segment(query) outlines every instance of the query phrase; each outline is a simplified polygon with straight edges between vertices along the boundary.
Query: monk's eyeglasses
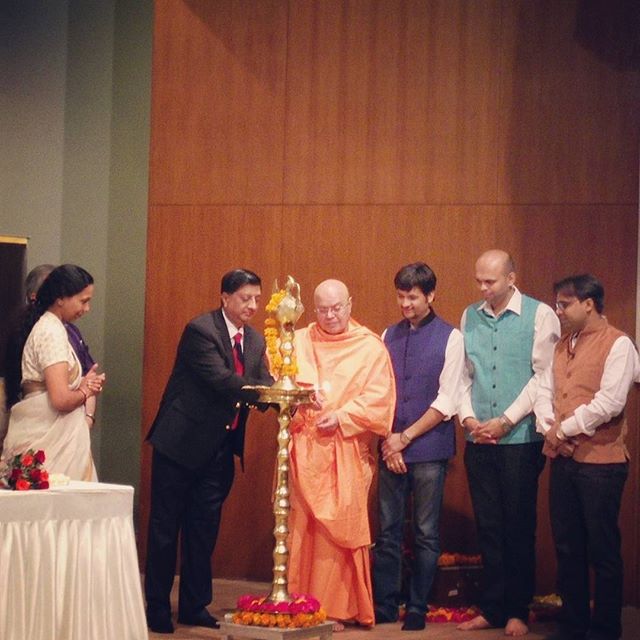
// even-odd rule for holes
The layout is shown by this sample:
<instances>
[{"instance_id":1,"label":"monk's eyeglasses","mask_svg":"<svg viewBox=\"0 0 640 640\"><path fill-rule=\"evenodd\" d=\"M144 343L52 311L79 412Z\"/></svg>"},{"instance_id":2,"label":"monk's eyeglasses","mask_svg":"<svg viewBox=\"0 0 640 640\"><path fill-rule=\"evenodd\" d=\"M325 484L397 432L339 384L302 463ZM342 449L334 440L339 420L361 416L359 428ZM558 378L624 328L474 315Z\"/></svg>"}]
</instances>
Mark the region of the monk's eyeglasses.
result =
<instances>
[{"instance_id":1,"label":"monk's eyeglasses","mask_svg":"<svg viewBox=\"0 0 640 640\"><path fill-rule=\"evenodd\" d=\"M323 316L328 316L330 312L337 316L342 313L350 304L350 299L345 302L338 303L332 306L326 307L317 307L315 310L317 314Z\"/></svg>"}]
</instances>

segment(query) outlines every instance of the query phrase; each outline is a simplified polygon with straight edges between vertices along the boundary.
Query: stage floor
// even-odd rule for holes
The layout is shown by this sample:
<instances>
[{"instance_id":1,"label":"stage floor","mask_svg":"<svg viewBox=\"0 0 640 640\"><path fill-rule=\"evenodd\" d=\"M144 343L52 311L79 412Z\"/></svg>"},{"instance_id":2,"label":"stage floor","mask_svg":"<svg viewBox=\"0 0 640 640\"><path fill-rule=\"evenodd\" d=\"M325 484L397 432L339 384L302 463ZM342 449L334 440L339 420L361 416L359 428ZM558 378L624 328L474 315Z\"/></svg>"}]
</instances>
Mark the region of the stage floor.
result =
<instances>
[{"instance_id":1,"label":"stage floor","mask_svg":"<svg viewBox=\"0 0 640 640\"><path fill-rule=\"evenodd\" d=\"M455 624L429 623L425 631L415 632L401 631L401 623L381 625L371 629L347 626L345 631L333 635L335 640L407 640L411 638L434 640L468 640L469 638L479 640L504 640L503 630L495 629L472 632L463 632L456 630ZM250 593L267 593L270 589L270 584L258 582L226 580L216 579L214 583L214 602L209 608L210 612L220 618L234 609L238 595ZM156 640L171 638L175 640L189 640L219 638L221 634L216 630L194 627L188 627L177 624L175 620L177 607L177 578L172 593L172 604L176 629L173 635L149 633L149 639ZM622 640L637 640L640 626L640 609L627 607L623 613L624 632ZM555 629L553 623L534 623L530 633L524 637L528 640L541 640Z\"/></svg>"}]
</instances>

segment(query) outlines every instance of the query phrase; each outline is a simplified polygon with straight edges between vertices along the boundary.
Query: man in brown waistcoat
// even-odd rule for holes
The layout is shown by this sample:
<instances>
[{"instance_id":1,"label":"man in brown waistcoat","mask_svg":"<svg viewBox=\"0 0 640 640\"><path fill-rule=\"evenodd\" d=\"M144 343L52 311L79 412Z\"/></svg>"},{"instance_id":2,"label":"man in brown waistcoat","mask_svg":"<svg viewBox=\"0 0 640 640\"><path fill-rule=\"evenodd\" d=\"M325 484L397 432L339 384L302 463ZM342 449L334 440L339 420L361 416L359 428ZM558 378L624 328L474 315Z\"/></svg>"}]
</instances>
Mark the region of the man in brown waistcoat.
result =
<instances>
[{"instance_id":1,"label":"man in brown waistcoat","mask_svg":"<svg viewBox=\"0 0 640 640\"><path fill-rule=\"evenodd\" d=\"M594 276L586 274L565 278L555 284L556 310L563 329L563 336L556 346L552 365L542 377L534 407L539 431L545 435L544 453L551 459L550 494L550 514L558 564L558 587L564 604L558 630L552 637L564 640L616 640L621 637L621 617L623 573L618 522L622 493L627 476L629 454L625 444L627 426L624 410L628 393L634 381L640 381L640 361L634 344L626 334L608 324L603 312L604 288ZM590 611L589 566L593 568L595 578L594 605Z\"/></svg>"}]
</instances>

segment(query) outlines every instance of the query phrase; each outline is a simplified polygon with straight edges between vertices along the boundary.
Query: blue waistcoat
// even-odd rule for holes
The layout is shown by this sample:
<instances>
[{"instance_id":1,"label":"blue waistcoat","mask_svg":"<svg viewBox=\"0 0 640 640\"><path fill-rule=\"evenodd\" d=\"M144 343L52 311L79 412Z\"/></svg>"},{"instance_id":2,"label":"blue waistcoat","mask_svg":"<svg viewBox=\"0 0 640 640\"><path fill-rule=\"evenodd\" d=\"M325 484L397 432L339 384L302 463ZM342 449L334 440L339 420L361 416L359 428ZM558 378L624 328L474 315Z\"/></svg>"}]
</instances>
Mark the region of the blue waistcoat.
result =
<instances>
[{"instance_id":1,"label":"blue waistcoat","mask_svg":"<svg viewBox=\"0 0 640 640\"><path fill-rule=\"evenodd\" d=\"M431 313L426 322L412 331L409 321L404 320L388 329L385 334L384 341L390 354L395 376L397 400L393 426L393 432L402 432L424 414L438 395L439 387L439 378L444 365L446 347L453 327ZM403 451L404 462L425 462L448 459L455 454L455 437L453 420L447 420L413 440Z\"/></svg>"},{"instance_id":2,"label":"blue waistcoat","mask_svg":"<svg viewBox=\"0 0 640 640\"><path fill-rule=\"evenodd\" d=\"M473 366L472 405L477 418L482 421L499 416L509 407L533 375L532 356L536 310L540 302L522 294L522 306L520 316L508 309L497 318L489 315L479 308L482 303L475 303L467 308L465 321L464 336L466 356ZM499 444L521 444L538 441L542 438L535 430L535 417L530 413L517 424L510 434L499 440Z\"/></svg>"}]
</instances>

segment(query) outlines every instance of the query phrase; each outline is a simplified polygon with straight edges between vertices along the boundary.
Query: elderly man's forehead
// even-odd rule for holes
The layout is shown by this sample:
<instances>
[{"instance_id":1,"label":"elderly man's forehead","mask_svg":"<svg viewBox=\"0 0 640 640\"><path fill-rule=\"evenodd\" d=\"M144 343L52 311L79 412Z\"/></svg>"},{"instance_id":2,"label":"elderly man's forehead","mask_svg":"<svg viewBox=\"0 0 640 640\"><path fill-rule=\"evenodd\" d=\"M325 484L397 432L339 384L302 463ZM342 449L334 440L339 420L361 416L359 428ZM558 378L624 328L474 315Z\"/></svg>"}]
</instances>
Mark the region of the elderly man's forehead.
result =
<instances>
[{"instance_id":1,"label":"elderly man's forehead","mask_svg":"<svg viewBox=\"0 0 640 640\"><path fill-rule=\"evenodd\" d=\"M344 300L349 297L348 289L343 282L336 280L327 280L318 285L314 293L315 300Z\"/></svg>"}]
</instances>

